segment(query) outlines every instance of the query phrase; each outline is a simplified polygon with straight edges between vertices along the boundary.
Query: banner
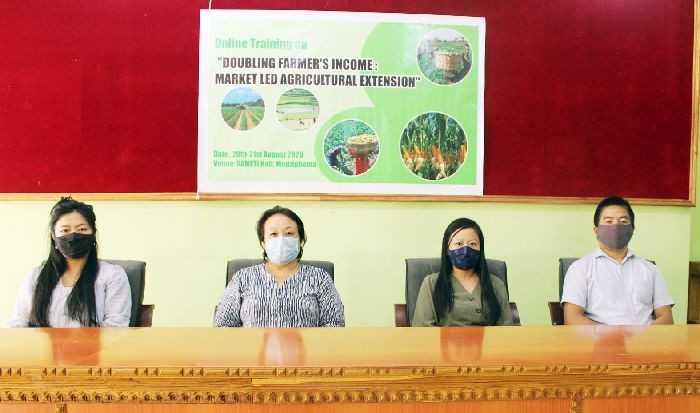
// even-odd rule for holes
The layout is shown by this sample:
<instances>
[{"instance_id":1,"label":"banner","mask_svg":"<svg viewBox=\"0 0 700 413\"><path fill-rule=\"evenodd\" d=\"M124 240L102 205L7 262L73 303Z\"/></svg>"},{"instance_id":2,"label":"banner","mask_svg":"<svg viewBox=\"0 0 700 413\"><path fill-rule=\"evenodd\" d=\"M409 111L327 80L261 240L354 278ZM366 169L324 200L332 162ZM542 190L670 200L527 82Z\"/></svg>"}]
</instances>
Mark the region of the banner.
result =
<instances>
[{"instance_id":1,"label":"banner","mask_svg":"<svg viewBox=\"0 0 700 413\"><path fill-rule=\"evenodd\" d=\"M483 18L424 15L300 11L202 10L200 18L200 70L198 192L207 193L483 195L483 109L485 22Z\"/></svg>"}]
</instances>

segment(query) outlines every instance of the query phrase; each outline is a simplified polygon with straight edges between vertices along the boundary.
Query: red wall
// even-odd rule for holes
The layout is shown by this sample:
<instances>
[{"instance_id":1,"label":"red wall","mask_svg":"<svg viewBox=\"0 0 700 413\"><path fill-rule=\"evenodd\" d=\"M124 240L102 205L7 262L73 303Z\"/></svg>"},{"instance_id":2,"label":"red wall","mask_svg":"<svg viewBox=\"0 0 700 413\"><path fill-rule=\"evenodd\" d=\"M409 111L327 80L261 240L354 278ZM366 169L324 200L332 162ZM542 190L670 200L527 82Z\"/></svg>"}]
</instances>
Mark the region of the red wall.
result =
<instances>
[{"instance_id":1,"label":"red wall","mask_svg":"<svg viewBox=\"0 0 700 413\"><path fill-rule=\"evenodd\" d=\"M602 196L614 193L633 198L688 199L690 170L693 15L693 1L586 0L470 1L271 1L213 1L213 8L252 8L368 11L484 16L486 20L485 153L485 194L490 195L549 196ZM26 0L0 1L0 192L196 192L199 9L208 7L207 1L181 0Z\"/></svg>"}]
</instances>

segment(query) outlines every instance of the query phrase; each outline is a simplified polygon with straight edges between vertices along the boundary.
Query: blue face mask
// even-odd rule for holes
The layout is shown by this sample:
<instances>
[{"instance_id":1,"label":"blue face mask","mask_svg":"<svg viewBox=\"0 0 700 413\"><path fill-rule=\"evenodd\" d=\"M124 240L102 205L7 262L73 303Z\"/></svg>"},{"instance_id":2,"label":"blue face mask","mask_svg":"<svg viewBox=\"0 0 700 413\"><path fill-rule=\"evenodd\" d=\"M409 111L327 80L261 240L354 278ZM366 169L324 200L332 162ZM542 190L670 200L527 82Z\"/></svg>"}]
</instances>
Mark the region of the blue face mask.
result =
<instances>
[{"instance_id":1,"label":"blue face mask","mask_svg":"<svg viewBox=\"0 0 700 413\"><path fill-rule=\"evenodd\" d=\"M265 251L269 260L278 265L284 265L296 259L299 253L299 237L274 237L265 241Z\"/></svg>"},{"instance_id":2,"label":"blue face mask","mask_svg":"<svg viewBox=\"0 0 700 413\"><path fill-rule=\"evenodd\" d=\"M474 269L479 262L481 254L482 253L478 250L473 249L467 246L458 249L452 250L448 250L448 256L453 266L459 269L464 270Z\"/></svg>"}]
</instances>

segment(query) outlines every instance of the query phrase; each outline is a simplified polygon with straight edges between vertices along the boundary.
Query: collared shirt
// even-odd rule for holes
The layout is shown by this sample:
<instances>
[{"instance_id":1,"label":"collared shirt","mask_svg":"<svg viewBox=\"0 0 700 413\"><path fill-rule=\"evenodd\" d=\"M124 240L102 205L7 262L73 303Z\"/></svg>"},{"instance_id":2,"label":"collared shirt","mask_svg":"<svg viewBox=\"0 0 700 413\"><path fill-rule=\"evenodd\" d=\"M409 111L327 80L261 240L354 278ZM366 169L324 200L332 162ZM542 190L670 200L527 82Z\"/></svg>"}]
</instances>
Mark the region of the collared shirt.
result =
<instances>
[{"instance_id":1,"label":"collared shirt","mask_svg":"<svg viewBox=\"0 0 700 413\"><path fill-rule=\"evenodd\" d=\"M131 291L127 275L122 267L99 260L98 271L94 285L97 322L99 327L129 327L131 308ZM6 323L7 327L28 327L34 293L39 275L43 267L39 266L33 269L22 285L16 304L12 319ZM73 287L64 287L60 280L51 294L48 312L48 321L51 327L63 328L68 327L81 327L80 321L70 318L67 314L67 301Z\"/></svg>"},{"instance_id":2,"label":"collared shirt","mask_svg":"<svg viewBox=\"0 0 700 413\"><path fill-rule=\"evenodd\" d=\"M584 308L584 316L600 324L627 325L643 325L652 323L654 309L664 306L674 304L665 285L663 278L656 265L636 255L629 250L620 264L599 249L572 263L565 276L561 303L569 302Z\"/></svg>"},{"instance_id":3,"label":"collared shirt","mask_svg":"<svg viewBox=\"0 0 700 413\"><path fill-rule=\"evenodd\" d=\"M225 291L217 310L214 321L215 327L335 327L342 327L345 323L342 303L329 274L320 268L302 264L297 271L279 286L276 280L266 269L264 264L259 264L236 271Z\"/></svg>"},{"instance_id":4,"label":"collared shirt","mask_svg":"<svg viewBox=\"0 0 700 413\"><path fill-rule=\"evenodd\" d=\"M411 327L442 326L456 326L489 325L485 317L484 311L489 312L488 307L484 308L481 295L481 282L477 283L474 289L470 294L455 276L450 277L454 299L452 309L441 317L438 324L433 297L436 282L439 274L435 273L424 277L417 298ZM512 314L505 285L502 280L495 276L491 275L491 280L495 295L501 310L501 315L494 325L513 325Z\"/></svg>"}]
</instances>

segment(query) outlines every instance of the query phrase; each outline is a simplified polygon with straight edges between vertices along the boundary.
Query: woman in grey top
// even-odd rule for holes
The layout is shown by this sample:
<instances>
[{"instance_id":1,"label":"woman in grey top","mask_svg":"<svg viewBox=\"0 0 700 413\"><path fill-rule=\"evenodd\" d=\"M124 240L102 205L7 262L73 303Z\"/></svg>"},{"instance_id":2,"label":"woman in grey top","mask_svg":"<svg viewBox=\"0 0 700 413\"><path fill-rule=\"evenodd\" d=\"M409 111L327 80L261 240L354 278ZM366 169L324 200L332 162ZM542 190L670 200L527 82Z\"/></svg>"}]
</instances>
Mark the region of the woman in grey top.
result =
<instances>
[{"instance_id":1,"label":"woman in grey top","mask_svg":"<svg viewBox=\"0 0 700 413\"><path fill-rule=\"evenodd\" d=\"M329 274L322 269L300 263L306 238L303 222L294 211L277 206L264 212L257 223L257 232L260 243L263 248L263 263L242 269L234 274L225 291L217 310L214 321L214 327L340 327L344 326L344 316L342 303Z\"/></svg>"},{"instance_id":2,"label":"woman in grey top","mask_svg":"<svg viewBox=\"0 0 700 413\"><path fill-rule=\"evenodd\" d=\"M484 236L477 223L467 218L459 218L448 225L443 236L440 273L428 275L423 281L417 299L412 326L513 325L507 292L504 283L498 278L489 274L484 249Z\"/></svg>"},{"instance_id":3,"label":"woman in grey top","mask_svg":"<svg viewBox=\"0 0 700 413\"><path fill-rule=\"evenodd\" d=\"M51 246L48 258L43 265L34 269L23 283L15 308L13 317L6 325L10 327L128 327L131 307L131 294L127 275L121 267L97 260L96 217L91 206L64 196L51 210L49 226L51 237Z\"/></svg>"}]
</instances>

